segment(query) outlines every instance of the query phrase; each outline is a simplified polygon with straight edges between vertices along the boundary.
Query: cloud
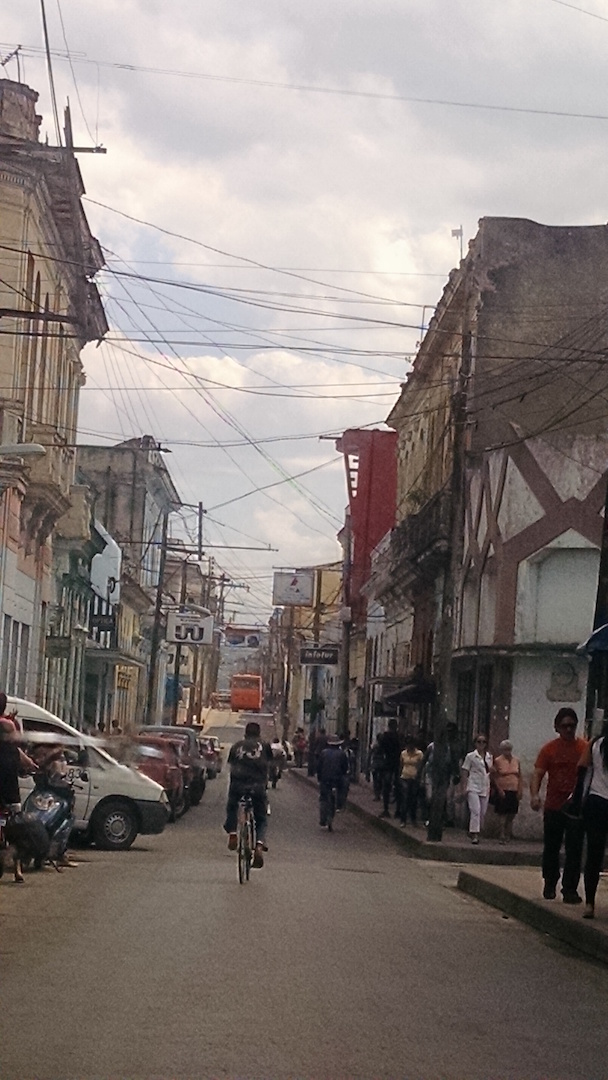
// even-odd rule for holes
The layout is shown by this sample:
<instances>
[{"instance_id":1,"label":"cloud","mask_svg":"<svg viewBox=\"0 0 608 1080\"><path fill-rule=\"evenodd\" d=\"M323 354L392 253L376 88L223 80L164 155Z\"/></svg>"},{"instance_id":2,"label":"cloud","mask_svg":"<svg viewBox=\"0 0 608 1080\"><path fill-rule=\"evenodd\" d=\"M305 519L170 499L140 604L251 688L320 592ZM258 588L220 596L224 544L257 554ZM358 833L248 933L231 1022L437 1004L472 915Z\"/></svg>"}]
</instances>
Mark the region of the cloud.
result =
<instances>
[{"instance_id":1,"label":"cloud","mask_svg":"<svg viewBox=\"0 0 608 1080\"><path fill-rule=\"evenodd\" d=\"M602 93L608 25L601 0L585 0L586 14L547 0L407 0L337 0L333 3L270 0L254 5L240 1L99 0L95 5L61 0L79 92L64 58L54 60L59 104L69 95L78 142L97 138L109 148L106 156L81 155L80 164L90 198L165 229L161 232L87 202L88 219L107 252L110 271L99 276L116 342L84 354L90 384L82 396L82 431L121 437L149 431L171 446L170 465L186 501L213 505L279 478L316 466L334 454L332 443L290 438L384 420L402 377L460 249L450 230L463 225L465 246L482 215L519 216L557 225L605 221L607 122L501 110L501 106L606 114ZM221 552L221 560L245 577L256 574L268 602L272 565L297 565L335 556L335 524L303 491L339 520L347 497L338 453L335 466L224 507L221 526L208 522L217 542L236 542L237 528L279 548L276 554ZM36 6L20 4L3 11L4 43L42 45ZM40 91L45 130L53 131L42 52L23 57L25 80ZM203 387L152 362L176 366L241 390ZM53 49L65 50L56 10L48 12ZM156 73L88 63L95 60L157 69ZM244 445L195 447L194 443L239 442ZM296 397L276 396L289 383Z\"/></svg>"}]
</instances>

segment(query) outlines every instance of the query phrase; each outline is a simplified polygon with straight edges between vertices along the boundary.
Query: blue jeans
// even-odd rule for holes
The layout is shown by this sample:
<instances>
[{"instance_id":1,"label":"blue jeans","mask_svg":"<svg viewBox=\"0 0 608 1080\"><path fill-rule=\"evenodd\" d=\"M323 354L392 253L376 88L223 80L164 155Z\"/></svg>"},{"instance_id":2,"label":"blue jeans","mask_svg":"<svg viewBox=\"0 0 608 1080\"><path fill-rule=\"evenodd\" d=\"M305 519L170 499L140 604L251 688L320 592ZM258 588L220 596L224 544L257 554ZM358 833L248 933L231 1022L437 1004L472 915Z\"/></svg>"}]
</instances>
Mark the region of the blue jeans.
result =
<instances>
[{"instance_id":1,"label":"blue jeans","mask_svg":"<svg viewBox=\"0 0 608 1080\"><path fill-rule=\"evenodd\" d=\"M226 817L224 829L227 833L235 833L237 829L237 818L238 804L242 796L247 793L251 793L256 830L257 842L264 843L267 826L267 800L265 788L259 787L246 787L230 782L226 810Z\"/></svg>"},{"instance_id":2,"label":"blue jeans","mask_svg":"<svg viewBox=\"0 0 608 1080\"><path fill-rule=\"evenodd\" d=\"M327 825L327 813L329 805L329 799L332 788L336 788L336 809L342 809L345 802L347 787L346 778L342 778L332 781L319 781L320 825Z\"/></svg>"}]
</instances>

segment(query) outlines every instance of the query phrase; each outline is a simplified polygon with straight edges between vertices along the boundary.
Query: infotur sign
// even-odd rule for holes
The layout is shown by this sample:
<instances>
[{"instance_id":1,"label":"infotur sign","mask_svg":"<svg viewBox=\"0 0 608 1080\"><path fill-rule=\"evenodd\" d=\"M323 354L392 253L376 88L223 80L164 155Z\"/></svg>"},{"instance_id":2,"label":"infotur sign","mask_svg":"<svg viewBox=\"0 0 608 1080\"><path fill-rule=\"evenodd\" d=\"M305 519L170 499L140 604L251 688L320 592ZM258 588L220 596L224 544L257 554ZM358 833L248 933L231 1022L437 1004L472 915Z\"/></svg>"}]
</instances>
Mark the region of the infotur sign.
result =
<instances>
[{"instance_id":1,"label":"infotur sign","mask_svg":"<svg viewBox=\"0 0 608 1080\"><path fill-rule=\"evenodd\" d=\"M302 606L311 607L313 603L315 571L310 569L301 571L285 572L275 572L273 582L273 606Z\"/></svg>"},{"instance_id":2,"label":"infotur sign","mask_svg":"<svg viewBox=\"0 0 608 1080\"><path fill-rule=\"evenodd\" d=\"M303 665L310 665L333 666L337 665L339 661L339 646L335 645L325 646L318 646L313 645L300 648L300 663Z\"/></svg>"}]
</instances>

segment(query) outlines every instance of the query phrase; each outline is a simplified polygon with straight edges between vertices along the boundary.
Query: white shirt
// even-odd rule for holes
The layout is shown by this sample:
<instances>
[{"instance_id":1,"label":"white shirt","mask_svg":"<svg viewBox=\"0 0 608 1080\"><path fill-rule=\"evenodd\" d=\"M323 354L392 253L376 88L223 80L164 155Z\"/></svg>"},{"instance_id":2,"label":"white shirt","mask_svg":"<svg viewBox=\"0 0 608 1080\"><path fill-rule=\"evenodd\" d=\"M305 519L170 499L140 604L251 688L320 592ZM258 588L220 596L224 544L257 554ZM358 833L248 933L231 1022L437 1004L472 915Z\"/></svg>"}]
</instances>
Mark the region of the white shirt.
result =
<instances>
[{"instance_id":1,"label":"white shirt","mask_svg":"<svg viewBox=\"0 0 608 1080\"><path fill-rule=\"evenodd\" d=\"M489 770L492 766L493 760L492 756L488 752L482 757L476 749L466 755L463 763L462 768L468 775L466 790L483 796L488 796L490 791L490 783Z\"/></svg>"},{"instance_id":2,"label":"white shirt","mask_svg":"<svg viewBox=\"0 0 608 1080\"><path fill-rule=\"evenodd\" d=\"M588 794L596 795L608 801L608 774L604 767L601 749L605 736L593 743L592 750L592 762L593 770L590 785L588 790Z\"/></svg>"}]
</instances>

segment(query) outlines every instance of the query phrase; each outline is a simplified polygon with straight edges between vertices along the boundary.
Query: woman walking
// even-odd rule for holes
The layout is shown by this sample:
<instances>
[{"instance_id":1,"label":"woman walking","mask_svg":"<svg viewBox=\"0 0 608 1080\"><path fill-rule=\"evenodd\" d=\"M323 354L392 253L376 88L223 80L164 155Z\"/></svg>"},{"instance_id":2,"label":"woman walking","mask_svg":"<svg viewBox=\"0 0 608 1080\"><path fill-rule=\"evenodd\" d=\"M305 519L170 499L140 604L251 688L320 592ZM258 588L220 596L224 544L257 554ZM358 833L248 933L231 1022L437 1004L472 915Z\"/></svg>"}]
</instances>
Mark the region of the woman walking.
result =
<instances>
[{"instance_id":1,"label":"woman walking","mask_svg":"<svg viewBox=\"0 0 608 1080\"><path fill-rule=\"evenodd\" d=\"M512 839L512 827L514 818L517 814L523 791L523 786L519 759L513 756L513 746L509 740L503 740L499 745L500 754L496 756L490 771L490 779L496 796L495 807L496 813L499 817L500 828L499 837L501 843L506 843Z\"/></svg>"},{"instance_id":2,"label":"woman walking","mask_svg":"<svg viewBox=\"0 0 608 1080\"><path fill-rule=\"evenodd\" d=\"M584 873L585 905L582 918L593 919L595 912L595 899L604 857L608 833L608 725L604 724L602 735L587 746L579 762L577 785L568 811L577 813L583 800L583 790L587 791L583 807L583 819L587 845L587 852Z\"/></svg>"},{"instance_id":3,"label":"woman walking","mask_svg":"<svg viewBox=\"0 0 608 1080\"><path fill-rule=\"evenodd\" d=\"M400 782L402 790L401 815L401 827L405 827L409 815L412 825L416 826L416 815L419 786L419 775L424 752L417 747L413 735L408 735L405 740L405 746L400 756Z\"/></svg>"},{"instance_id":4,"label":"woman walking","mask_svg":"<svg viewBox=\"0 0 608 1080\"><path fill-rule=\"evenodd\" d=\"M479 844L479 836L488 806L490 787L490 769L492 765L492 757L487 751L487 738L480 734L475 738L473 751L467 754L462 765L462 771L466 778L465 783L466 795L470 813L469 832L472 844Z\"/></svg>"}]
</instances>

